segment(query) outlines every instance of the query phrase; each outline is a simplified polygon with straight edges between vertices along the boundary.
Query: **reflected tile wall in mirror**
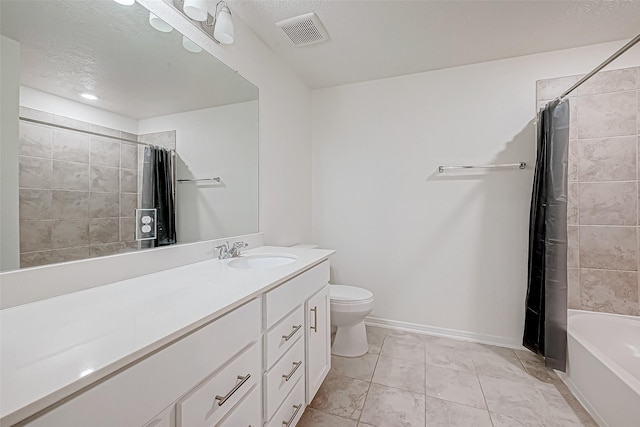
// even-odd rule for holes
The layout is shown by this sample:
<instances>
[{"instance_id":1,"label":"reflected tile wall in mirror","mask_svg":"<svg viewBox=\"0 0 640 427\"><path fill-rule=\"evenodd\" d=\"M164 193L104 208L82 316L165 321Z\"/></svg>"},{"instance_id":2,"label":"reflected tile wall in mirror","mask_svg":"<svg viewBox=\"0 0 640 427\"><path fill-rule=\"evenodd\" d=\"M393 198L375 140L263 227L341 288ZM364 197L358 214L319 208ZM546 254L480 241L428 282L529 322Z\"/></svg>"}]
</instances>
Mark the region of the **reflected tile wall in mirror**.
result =
<instances>
[{"instance_id":1,"label":"reflected tile wall in mirror","mask_svg":"<svg viewBox=\"0 0 640 427\"><path fill-rule=\"evenodd\" d=\"M138 146L121 141L20 121L19 200L20 238L20 268L126 252L139 249L139 244L135 240L134 219L139 197L139 178L141 174L138 158ZM21 116L38 120L44 120L80 129L89 129L92 125L21 106ZM128 139L133 136L114 129L101 129L105 134L118 135Z\"/></svg>"},{"instance_id":2,"label":"reflected tile wall in mirror","mask_svg":"<svg viewBox=\"0 0 640 427\"><path fill-rule=\"evenodd\" d=\"M149 12L139 2L127 7L111 1L91 2L34 0L0 2L0 35L17 48L3 56L2 70L19 70L19 80L2 80L3 101L36 109L19 113L41 121L135 141L146 140L153 144L178 148L176 177L183 179L220 176L223 181L214 185L199 183L180 185L176 208L178 244L258 232L258 88L205 51L195 54L184 49L180 32L161 33L149 25ZM0 191L16 203L3 206L3 213L13 211L0 218L1 228L22 231L3 241L3 270L54 263L135 250L133 210L140 200L142 148L134 144L50 127L18 122L18 111L15 107L15 128L0 127L1 143L20 153L3 162L20 172L13 179L3 179ZM97 100L89 101L79 97L82 92L96 93Z\"/></svg>"}]
</instances>

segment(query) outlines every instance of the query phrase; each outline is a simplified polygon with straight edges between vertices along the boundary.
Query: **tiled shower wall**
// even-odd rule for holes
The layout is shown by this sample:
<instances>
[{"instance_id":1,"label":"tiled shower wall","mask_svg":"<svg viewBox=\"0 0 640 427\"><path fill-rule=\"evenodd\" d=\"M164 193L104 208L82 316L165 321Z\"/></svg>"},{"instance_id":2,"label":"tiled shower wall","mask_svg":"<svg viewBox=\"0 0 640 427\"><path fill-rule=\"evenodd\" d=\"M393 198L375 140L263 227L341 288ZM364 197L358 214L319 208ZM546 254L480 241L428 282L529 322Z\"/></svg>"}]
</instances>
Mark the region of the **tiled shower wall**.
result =
<instances>
[{"instance_id":1,"label":"tiled shower wall","mask_svg":"<svg viewBox=\"0 0 640 427\"><path fill-rule=\"evenodd\" d=\"M139 249L134 234L134 220L138 199L138 146L120 141L21 121L19 126L20 140L19 177L20 267L26 267L114 254ZM135 135L31 109L21 107L20 116L127 139L138 140Z\"/></svg>"},{"instance_id":2,"label":"tiled shower wall","mask_svg":"<svg viewBox=\"0 0 640 427\"><path fill-rule=\"evenodd\" d=\"M601 72L581 86L570 96L571 114L568 179L569 183L568 216L568 302L569 308L630 315L640 315L639 292L639 272L638 159L638 127L640 123L640 67ZM581 75L539 81L537 85L537 98L539 106L558 95L578 80Z\"/></svg>"}]
</instances>

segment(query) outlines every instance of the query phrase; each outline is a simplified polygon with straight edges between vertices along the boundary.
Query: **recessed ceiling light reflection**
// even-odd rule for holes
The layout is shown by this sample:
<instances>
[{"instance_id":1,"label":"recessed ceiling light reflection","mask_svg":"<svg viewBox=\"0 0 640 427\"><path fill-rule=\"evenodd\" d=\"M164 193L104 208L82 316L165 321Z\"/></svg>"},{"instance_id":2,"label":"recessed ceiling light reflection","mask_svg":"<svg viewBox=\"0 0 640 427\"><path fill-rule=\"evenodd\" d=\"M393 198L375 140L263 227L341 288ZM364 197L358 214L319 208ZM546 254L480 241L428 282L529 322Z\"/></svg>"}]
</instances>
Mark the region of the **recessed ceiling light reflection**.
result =
<instances>
[{"instance_id":1,"label":"recessed ceiling light reflection","mask_svg":"<svg viewBox=\"0 0 640 427\"><path fill-rule=\"evenodd\" d=\"M80 96L88 100L90 100L94 101L98 99L98 97L92 94L86 93L82 93Z\"/></svg>"}]
</instances>

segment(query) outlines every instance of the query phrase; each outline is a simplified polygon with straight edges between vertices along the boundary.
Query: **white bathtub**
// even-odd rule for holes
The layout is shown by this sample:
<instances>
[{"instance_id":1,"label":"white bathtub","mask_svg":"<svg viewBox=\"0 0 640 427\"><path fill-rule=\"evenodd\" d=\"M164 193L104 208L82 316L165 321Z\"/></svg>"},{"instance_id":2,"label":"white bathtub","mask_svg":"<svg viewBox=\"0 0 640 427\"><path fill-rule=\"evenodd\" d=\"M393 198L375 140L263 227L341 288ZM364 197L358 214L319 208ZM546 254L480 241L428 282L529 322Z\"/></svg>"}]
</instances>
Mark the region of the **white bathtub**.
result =
<instances>
[{"instance_id":1,"label":"white bathtub","mask_svg":"<svg viewBox=\"0 0 640 427\"><path fill-rule=\"evenodd\" d=\"M563 378L576 396L601 426L614 427L631 427L640 426L640 317L615 315L575 310L568 310L568 348L567 375Z\"/></svg>"}]
</instances>

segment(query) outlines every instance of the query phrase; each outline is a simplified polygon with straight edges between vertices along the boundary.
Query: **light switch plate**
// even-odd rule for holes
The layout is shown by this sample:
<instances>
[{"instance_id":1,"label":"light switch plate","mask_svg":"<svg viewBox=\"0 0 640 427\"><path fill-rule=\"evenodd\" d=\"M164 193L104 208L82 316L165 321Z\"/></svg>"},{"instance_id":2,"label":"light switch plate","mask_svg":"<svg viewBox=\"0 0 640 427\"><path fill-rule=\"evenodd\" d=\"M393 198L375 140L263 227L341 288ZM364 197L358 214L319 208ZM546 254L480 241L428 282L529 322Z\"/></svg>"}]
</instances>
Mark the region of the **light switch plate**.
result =
<instances>
[{"instance_id":1,"label":"light switch plate","mask_svg":"<svg viewBox=\"0 0 640 427\"><path fill-rule=\"evenodd\" d=\"M136 230L135 228L136 236L136 240L151 240L156 239L157 235L157 224L156 219L157 209L136 209Z\"/></svg>"}]
</instances>

